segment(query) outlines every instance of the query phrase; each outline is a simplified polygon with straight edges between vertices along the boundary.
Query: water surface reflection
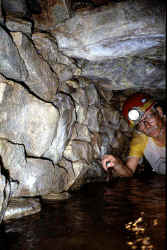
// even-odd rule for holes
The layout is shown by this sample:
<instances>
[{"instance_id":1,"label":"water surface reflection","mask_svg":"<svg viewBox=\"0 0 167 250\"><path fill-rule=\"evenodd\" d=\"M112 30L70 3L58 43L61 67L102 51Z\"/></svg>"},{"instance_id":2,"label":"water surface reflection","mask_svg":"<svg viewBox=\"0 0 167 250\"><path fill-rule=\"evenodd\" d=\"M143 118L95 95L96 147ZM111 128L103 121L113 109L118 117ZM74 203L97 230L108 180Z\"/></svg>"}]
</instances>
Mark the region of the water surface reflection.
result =
<instances>
[{"instance_id":1,"label":"water surface reflection","mask_svg":"<svg viewBox=\"0 0 167 250\"><path fill-rule=\"evenodd\" d=\"M5 225L5 231L1 239L1 249L18 250L109 250L114 250L139 249L152 249L161 250L165 249L165 223L166 219L165 202L165 177L156 175L147 179L139 178L120 179L114 183L110 184L106 183L95 183L86 185L83 189L77 192L73 193L70 199L62 201L45 201L43 205L43 210L38 214L22 218L11 222ZM133 222L139 218L142 214L145 230L141 237L148 237L150 244L143 245L136 232L130 232L125 227L129 222ZM128 242L134 242L138 238L138 245L128 245Z\"/></svg>"}]
</instances>

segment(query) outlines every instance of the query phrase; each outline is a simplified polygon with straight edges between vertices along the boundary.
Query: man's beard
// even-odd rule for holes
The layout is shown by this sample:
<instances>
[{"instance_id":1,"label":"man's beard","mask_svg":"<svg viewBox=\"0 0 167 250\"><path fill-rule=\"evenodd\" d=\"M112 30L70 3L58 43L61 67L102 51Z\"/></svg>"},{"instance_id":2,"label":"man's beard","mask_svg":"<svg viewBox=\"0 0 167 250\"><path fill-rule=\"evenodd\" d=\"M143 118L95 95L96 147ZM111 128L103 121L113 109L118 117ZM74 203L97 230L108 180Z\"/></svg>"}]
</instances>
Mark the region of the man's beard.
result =
<instances>
[{"instance_id":1,"label":"man's beard","mask_svg":"<svg viewBox=\"0 0 167 250\"><path fill-rule=\"evenodd\" d=\"M145 135L151 136L153 134L151 133L158 129L160 128L157 126L153 126L155 127L151 127L147 129L145 133L147 134ZM161 133L161 128L160 131Z\"/></svg>"}]
</instances>

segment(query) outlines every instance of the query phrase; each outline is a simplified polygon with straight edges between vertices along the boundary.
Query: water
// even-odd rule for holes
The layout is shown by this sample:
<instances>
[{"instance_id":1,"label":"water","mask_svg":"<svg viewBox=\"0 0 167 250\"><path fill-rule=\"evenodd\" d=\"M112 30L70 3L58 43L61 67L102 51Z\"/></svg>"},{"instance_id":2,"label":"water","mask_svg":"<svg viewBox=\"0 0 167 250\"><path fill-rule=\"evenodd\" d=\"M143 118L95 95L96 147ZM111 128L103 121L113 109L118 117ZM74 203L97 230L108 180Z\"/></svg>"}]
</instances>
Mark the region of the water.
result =
<instances>
[{"instance_id":1,"label":"water","mask_svg":"<svg viewBox=\"0 0 167 250\"><path fill-rule=\"evenodd\" d=\"M147 249L164 250L166 238L165 225L166 219L165 196L165 176L152 176L148 178L134 178L120 179L112 183L95 183L87 185L79 191L73 193L70 199L62 201L45 201L41 212L37 214L12 221L4 226L3 233L1 233L0 246L1 250L85 250L110 250ZM142 220L142 222L136 223L137 227L133 226L136 220Z\"/></svg>"}]
</instances>

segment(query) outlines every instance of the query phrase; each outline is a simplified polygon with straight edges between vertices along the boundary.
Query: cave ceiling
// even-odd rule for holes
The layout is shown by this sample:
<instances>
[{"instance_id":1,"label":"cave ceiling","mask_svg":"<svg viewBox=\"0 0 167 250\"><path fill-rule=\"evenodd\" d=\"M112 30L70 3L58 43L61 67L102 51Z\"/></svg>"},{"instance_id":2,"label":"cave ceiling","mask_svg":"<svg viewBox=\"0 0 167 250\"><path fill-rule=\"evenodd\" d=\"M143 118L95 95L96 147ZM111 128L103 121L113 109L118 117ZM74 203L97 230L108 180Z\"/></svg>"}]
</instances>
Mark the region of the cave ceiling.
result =
<instances>
[{"instance_id":1,"label":"cave ceiling","mask_svg":"<svg viewBox=\"0 0 167 250\"><path fill-rule=\"evenodd\" d=\"M134 0L77 0L24 0L20 1L4 0L0 0L2 8L1 13L6 23L14 17L20 20L25 20L32 24L32 32L30 36L38 32L50 34L56 42L59 50L64 56L74 59L77 65L80 69L80 77L84 77L95 83L97 87L110 91L116 91L136 88L148 91L151 89L153 93L163 93L166 87L165 82L165 27L166 7L163 1L149 0L140 1Z\"/></svg>"}]
</instances>

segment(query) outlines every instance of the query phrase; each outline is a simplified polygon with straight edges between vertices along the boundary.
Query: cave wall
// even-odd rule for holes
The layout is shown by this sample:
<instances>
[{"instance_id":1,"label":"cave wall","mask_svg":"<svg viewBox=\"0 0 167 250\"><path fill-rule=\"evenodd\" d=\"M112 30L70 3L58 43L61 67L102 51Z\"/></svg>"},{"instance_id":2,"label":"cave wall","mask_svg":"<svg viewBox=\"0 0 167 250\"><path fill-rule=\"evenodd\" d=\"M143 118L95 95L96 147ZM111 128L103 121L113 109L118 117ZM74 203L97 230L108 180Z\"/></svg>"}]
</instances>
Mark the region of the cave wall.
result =
<instances>
[{"instance_id":1,"label":"cave wall","mask_svg":"<svg viewBox=\"0 0 167 250\"><path fill-rule=\"evenodd\" d=\"M88 1L83 4L76 1L24 1L0 0L0 122L0 148L1 166L0 199L1 221L5 211L13 198L43 196L49 193L59 193L79 188L84 184L91 181L104 181L106 176L101 166L101 158L104 153L113 153L125 160L128 150L127 146L133 131L129 129L121 114L122 105L128 95L140 90L149 93L157 100L165 101L165 13L163 4L159 1L111 1L106 7L103 1ZM8 212L5 218L9 219L12 213ZM41 210L37 203L37 211Z\"/></svg>"}]
</instances>

